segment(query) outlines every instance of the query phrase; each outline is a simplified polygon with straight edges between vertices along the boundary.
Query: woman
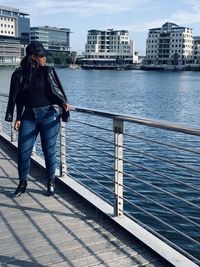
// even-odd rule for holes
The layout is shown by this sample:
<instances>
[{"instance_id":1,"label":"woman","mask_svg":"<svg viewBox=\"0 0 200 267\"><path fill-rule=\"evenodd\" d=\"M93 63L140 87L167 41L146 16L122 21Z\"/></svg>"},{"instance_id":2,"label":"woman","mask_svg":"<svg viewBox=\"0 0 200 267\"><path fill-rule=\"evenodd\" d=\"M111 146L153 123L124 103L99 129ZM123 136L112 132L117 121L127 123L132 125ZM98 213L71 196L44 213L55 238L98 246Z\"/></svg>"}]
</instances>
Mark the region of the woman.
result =
<instances>
[{"instance_id":1,"label":"woman","mask_svg":"<svg viewBox=\"0 0 200 267\"><path fill-rule=\"evenodd\" d=\"M56 141L60 126L60 118L61 114L54 108L53 104L60 106L62 109L62 121L68 121L69 115L69 105L63 89L56 73L52 67L45 66L46 61L45 50L41 42L34 41L26 47L26 55L21 62L21 66L14 71L11 80L9 97L5 120L8 121L13 121L13 115L15 104L17 113L16 120L14 124L14 130L19 131L18 140L18 164L19 184L13 195L15 196L19 196L26 191L28 175L30 166L32 149L38 134L40 134L42 147L46 164L47 176L47 193L50 197L54 195L55 185L56 150Z\"/></svg>"}]
</instances>

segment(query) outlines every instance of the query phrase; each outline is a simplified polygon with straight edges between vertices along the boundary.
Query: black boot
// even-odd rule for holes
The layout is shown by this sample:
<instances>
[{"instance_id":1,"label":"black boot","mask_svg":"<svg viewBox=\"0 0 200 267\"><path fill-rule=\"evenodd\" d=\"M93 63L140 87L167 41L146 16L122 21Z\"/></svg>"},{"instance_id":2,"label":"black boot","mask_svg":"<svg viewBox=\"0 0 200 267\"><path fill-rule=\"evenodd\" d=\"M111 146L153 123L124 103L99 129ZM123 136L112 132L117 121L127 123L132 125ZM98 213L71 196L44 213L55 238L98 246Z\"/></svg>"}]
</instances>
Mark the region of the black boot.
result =
<instances>
[{"instance_id":1,"label":"black boot","mask_svg":"<svg viewBox=\"0 0 200 267\"><path fill-rule=\"evenodd\" d=\"M25 193L27 185L27 181L25 179L24 181L20 181L18 186L13 195L16 197L20 196L22 193Z\"/></svg>"},{"instance_id":2,"label":"black boot","mask_svg":"<svg viewBox=\"0 0 200 267\"><path fill-rule=\"evenodd\" d=\"M49 196L53 196L55 191L55 181L54 180L50 180L48 181L47 190L47 195Z\"/></svg>"}]
</instances>

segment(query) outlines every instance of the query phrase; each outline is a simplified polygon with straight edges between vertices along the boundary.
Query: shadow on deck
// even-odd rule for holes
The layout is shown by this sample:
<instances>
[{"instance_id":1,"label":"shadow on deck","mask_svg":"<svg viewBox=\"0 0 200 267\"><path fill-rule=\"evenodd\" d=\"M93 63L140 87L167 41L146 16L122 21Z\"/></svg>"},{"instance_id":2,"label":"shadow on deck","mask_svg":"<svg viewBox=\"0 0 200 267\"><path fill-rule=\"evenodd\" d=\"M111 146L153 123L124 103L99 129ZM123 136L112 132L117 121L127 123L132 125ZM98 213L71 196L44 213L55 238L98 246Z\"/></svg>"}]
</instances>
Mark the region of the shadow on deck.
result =
<instances>
[{"instance_id":1,"label":"shadow on deck","mask_svg":"<svg viewBox=\"0 0 200 267\"><path fill-rule=\"evenodd\" d=\"M33 163L30 172L27 192L18 198L13 198L12 193L15 189L18 183L16 160L16 151L0 138L0 208L1 212L0 229L0 260L1 266L64 266L125 266L146 266L150 267L157 266L163 267L172 266L151 250L141 242L132 236L102 213L67 187L58 181L56 187L56 193L54 197L46 197L46 183L44 170Z\"/></svg>"}]
</instances>

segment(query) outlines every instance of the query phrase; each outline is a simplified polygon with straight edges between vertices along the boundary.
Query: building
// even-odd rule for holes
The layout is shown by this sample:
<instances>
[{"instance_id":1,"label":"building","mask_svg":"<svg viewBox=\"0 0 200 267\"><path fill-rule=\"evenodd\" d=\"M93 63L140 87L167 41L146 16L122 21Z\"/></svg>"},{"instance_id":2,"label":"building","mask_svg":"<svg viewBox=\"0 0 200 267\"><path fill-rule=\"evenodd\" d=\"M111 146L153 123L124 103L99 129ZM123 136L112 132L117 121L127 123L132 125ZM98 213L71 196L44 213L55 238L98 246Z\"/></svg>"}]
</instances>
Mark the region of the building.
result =
<instances>
[{"instance_id":1,"label":"building","mask_svg":"<svg viewBox=\"0 0 200 267\"><path fill-rule=\"evenodd\" d=\"M193 43L192 30L191 28L178 26L178 25L173 23L167 22L161 28L157 28L149 29L148 37L146 43L146 58L145 63L147 64L162 65L160 64L169 65L182 65L189 64L193 62Z\"/></svg>"},{"instance_id":2,"label":"building","mask_svg":"<svg viewBox=\"0 0 200 267\"><path fill-rule=\"evenodd\" d=\"M36 40L42 42L46 50L50 51L61 52L66 52L70 51L70 29L66 28L60 28L45 26L40 26L36 27L31 27L30 32L30 37L31 41Z\"/></svg>"},{"instance_id":3,"label":"building","mask_svg":"<svg viewBox=\"0 0 200 267\"><path fill-rule=\"evenodd\" d=\"M109 29L105 31L97 30L88 30L87 41L85 48L85 51L81 60L83 64L105 65L128 64L138 63L138 57L135 51L135 46L133 41L129 39L129 35L128 31L124 30L117 30Z\"/></svg>"},{"instance_id":4,"label":"building","mask_svg":"<svg viewBox=\"0 0 200 267\"><path fill-rule=\"evenodd\" d=\"M20 41L14 38L13 39L5 37L2 38L0 35L0 65L17 65L21 60L21 48Z\"/></svg>"},{"instance_id":5,"label":"building","mask_svg":"<svg viewBox=\"0 0 200 267\"><path fill-rule=\"evenodd\" d=\"M18 9L9 7L1 6L0 7L0 63L3 64L16 64L21 61L21 56L23 56L23 52L25 47L29 42L29 38L30 24L29 14L22 12Z\"/></svg>"},{"instance_id":6,"label":"building","mask_svg":"<svg viewBox=\"0 0 200 267\"><path fill-rule=\"evenodd\" d=\"M196 64L200 64L200 36L194 36L193 39L193 55L194 63Z\"/></svg>"}]
</instances>

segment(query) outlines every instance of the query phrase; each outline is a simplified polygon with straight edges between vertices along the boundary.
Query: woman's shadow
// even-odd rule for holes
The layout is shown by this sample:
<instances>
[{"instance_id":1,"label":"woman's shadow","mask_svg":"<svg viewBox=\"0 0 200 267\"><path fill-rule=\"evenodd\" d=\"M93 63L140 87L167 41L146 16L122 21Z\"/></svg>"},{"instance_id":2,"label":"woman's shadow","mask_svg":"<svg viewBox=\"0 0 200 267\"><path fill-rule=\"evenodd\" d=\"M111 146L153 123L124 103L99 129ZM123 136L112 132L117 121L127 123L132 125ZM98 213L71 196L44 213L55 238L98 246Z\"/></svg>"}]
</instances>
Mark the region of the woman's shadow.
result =
<instances>
[{"instance_id":1,"label":"woman's shadow","mask_svg":"<svg viewBox=\"0 0 200 267\"><path fill-rule=\"evenodd\" d=\"M7 266L7 264L12 264L12 266L17 266L32 267L41 266L43 265L38 265L37 262L33 263L34 262L30 262L26 260L22 260L14 258L15 257L10 257L2 255L0 255L0 260L1 266Z\"/></svg>"}]
</instances>

